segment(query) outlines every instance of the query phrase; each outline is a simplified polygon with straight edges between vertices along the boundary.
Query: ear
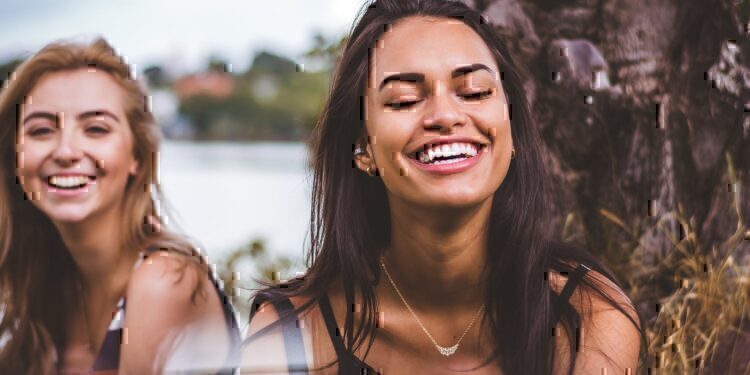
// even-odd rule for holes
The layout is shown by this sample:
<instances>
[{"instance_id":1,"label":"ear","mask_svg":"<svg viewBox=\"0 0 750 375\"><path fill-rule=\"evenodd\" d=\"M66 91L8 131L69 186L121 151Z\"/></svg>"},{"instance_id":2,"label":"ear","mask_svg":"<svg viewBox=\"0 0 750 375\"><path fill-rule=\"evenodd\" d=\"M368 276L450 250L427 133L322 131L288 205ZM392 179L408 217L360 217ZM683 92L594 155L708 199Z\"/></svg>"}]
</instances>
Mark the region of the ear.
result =
<instances>
[{"instance_id":1,"label":"ear","mask_svg":"<svg viewBox=\"0 0 750 375\"><path fill-rule=\"evenodd\" d=\"M129 170L129 174L135 176L137 173L139 164L137 159L134 159L131 164Z\"/></svg>"},{"instance_id":2,"label":"ear","mask_svg":"<svg viewBox=\"0 0 750 375\"><path fill-rule=\"evenodd\" d=\"M371 145L367 139L371 137L366 137L359 140L354 146L355 153L354 157L354 161L358 169L367 174L371 174L378 169L374 159ZM358 148L362 150L357 153L356 151ZM370 172L368 173L368 168Z\"/></svg>"}]
</instances>

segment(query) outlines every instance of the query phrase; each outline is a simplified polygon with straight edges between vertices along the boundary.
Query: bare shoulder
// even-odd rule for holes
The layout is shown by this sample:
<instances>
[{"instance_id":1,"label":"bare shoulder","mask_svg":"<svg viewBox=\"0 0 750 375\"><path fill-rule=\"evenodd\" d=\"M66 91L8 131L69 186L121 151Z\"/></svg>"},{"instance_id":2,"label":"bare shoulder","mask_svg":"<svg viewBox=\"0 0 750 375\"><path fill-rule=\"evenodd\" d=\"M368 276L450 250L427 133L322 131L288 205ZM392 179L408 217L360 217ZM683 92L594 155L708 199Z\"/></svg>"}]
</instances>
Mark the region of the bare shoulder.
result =
<instances>
[{"instance_id":1,"label":"bare shoulder","mask_svg":"<svg viewBox=\"0 0 750 375\"><path fill-rule=\"evenodd\" d=\"M242 370L250 372L285 372L291 367L297 368L304 367L312 368L312 353L311 332L312 322L311 309L306 309L290 319L294 319L293 326L299 329L306 357L289 359L288 349L285 342L281 315L272 302L266 301L256 302L257 298L253 303L254 313L248 325L242 347ZM288 298L292 308L298 309L311 299L299 296Z\"/></svg>"},{"instance_id":2,"label":"bare shoulder","mask_svg":"<svg viewBox=\"0 0 750 375\"><path fill-rule=\"evenodd\" d=\"M128 286L128 300L141 299L159 301L158 305L163 307L170 306L178 307L186 313L201 311L201 302L205 303L212 294L207 292L213 288L209 280L209 275L206 268L201 265L199 261L190 258L190 256L174 252L160 251L150 255L142 261L141 265L134 270Z\"/></svg>"},{"instance_id":3,"label":"bare shoulder","mask_svg":"<svg viewBox=\"0 0 750 375\"><path fill-rule=\"evenodd\" d=\"M241 366L242 372L256 373L282 371L286 366L286 359L284 343L280 328L274 328L273 325L278 323L280 316L271 302L257 302L257 298L253 303L252 308L254 312L250 320L245 333L241 353Z\"/></svg>"},{"instance_id":4,"label":"bare shoulder","mask_svg":"<svg viewBox=\"0 0 750 375\"><path fill-rule=\"evenodd\" d=\"M128 341L136 345L123 345L121 351L121 367L124 373L137 373L171 368L178 363L191 363L195 366L221 363L229 351L229 336L220 299L214 291L208 272L198 261L180 253L161 251L150 255L132 272L127 291L127 304L123 326L127 333Z\"/></svg>"},{"instance_id":5,"label":"bare shoulder","mask_svg":"<svg viewBox=\"0 0 750 375\"><path fill-rule=\"evenodd\" d=\"M606 372L623 373L630 368L635 374L640 350L640 337L638 316L632 303L625 293L613 282L599 272L589 271L570 297L569 303L581 316L582 326L577 334L577 355L574 373L601 373ZM561 359L555 364L555 373L565 373L569 359L569 350L568 333L559 322L557 327L557 358ZM567 282L567 276L550 270L549 275L550 287L559 294Z\"/></svg>"},{"instance_id":6,"label":"bare shoulder","mask_svg":"<svg viewBox=\"0 0 750 375\"><path fill-rule=\"evenodd\" d=\"M245 335L247 340L261 337L279 323L281 316L279 312L276 308L273 303L267 300L256 297L252 303L253 314L249 321ZM308 299L303 297L290 297L289 301L292 307L297 308L304 304Z\"/></svg>"}]
</instances>

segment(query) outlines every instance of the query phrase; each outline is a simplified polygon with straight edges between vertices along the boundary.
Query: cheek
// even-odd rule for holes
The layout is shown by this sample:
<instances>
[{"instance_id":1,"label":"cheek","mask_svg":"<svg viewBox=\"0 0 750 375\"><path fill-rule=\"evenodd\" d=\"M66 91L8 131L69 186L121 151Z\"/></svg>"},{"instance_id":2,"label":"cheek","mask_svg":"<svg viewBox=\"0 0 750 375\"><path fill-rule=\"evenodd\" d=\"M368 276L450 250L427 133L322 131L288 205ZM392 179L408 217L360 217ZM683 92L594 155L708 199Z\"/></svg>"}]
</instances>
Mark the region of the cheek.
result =
<instances>
[{"instance_id":1,"label":"cheek","mask_svg":"<svg viewBox=\"0 0 750 375\"><path fill-rule=\"evenodd\" d=\"M398 155L403 151L413 135L413 131L410 124L414 121L409 120L403 113L380 113L367 123L368 134L372 137L371 141L374 151L377 163L392 163L398 161Z\"/></svg>"},{"instance_id":2,"label":"cheek","mask_svg":"<svg viewBox=\"0 0 750 375\"><path fill-rule=\"evenodd\" d=\"M24 185L24 189L26 189L25 185L30 185L34 183L33 176L38 175L46 152L43 149L43 145L20 144L17 148L15 154L15 163L14 167L17 177L19 177L21 184Z\"/></svg>"},{"instance_id":3,"label":"cheek","mask_svg":"<svg viewBox=\"0 0 750 375\"><path fill-rule=\"evenodd\" d=\"M501 103L499 104L490 106L488 110L478 113L478 116L483 120L478 122L481 132L492 137L510 137L510 122L507 104Z\"/></svg>"},{"instance_id":4,"label":"cheek","mask_svg":"<svg viewBox=\"0 0 750 375\"><path fill-rule=\"evenodd\" d=\"M513 143L511 128L509 121L503 121L500 125L496 127L496 132L495 130L496 138L496 142L499 146L509 152L510 148L512 147Z\"/></svg>"},{"instance_id":5,"label":"cheek","mask_svg":"<svg viewBox=\"0 0 750 375\"><path fill-rule=\"evenodd\" d=\"M121 139L97 145L97 151L92 155L96 160L97 166L103 170L108 175L124 176L128 175L134 159L132 153L132 148L129 142L124 139Z\"/></svg>"},{"instance_id":6,"label":"cheek","mask_svg":"<svg viewBox=\"0 0 750 375\"><path fill-rule=\"evenodd\" d=\"M506 121L495 128L492 155L494 162L494 168L498 174L499 173L505 174L509 168L512 161L511 157L512 150L514 147L511 132L510 124Z\"/></svg>"}]
</instances>

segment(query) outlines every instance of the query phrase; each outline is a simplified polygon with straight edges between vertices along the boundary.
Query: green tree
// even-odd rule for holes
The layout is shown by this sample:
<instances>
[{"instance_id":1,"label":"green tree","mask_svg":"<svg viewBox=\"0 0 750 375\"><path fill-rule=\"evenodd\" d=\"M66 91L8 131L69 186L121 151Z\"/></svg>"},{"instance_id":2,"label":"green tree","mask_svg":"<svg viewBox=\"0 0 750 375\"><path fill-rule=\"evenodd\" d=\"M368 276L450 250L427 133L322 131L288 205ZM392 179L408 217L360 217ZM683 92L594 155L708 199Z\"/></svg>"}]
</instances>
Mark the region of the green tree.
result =
<instances>
[{"instance_id":1,"label":"green tree","mask_svg":"<svg viewBox=\"0 0 750 375\"><path fill-rule=\"evenodd\" d=\"M15 58L4 63L0 64L0 91L4 87L5 81L10 78L11 73L25 60L21 58Z\"/></svg>"}]
</instances>

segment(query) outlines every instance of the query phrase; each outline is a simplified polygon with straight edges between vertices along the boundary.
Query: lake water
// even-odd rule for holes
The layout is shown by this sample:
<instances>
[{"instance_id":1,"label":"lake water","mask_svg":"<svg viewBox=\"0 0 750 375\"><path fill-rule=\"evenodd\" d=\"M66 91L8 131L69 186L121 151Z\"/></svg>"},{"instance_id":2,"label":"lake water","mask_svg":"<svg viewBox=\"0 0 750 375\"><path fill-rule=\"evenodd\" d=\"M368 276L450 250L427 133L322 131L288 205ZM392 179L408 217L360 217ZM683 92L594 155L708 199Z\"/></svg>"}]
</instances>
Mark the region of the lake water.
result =
<instances>
[{"instance_id":1,"label":"lake water","mask_svg":"<svg viewBox=\"0 0 750 375\"><path fill-rule=\"evenodd\" d=\"M167 141L163 143L159 157L160 167L159 178L172 211L168 218L168 225L177 224L181 230L195 240L210 260L221 258L230 251L255 239L263 239L268 250L273 254L285 255L297 261L301 260L309 222L311 182L309 174L307 149L303 143L260 142L256 143L237 143L219 142L203 143Z\"/></svg>"}]
</instances>

